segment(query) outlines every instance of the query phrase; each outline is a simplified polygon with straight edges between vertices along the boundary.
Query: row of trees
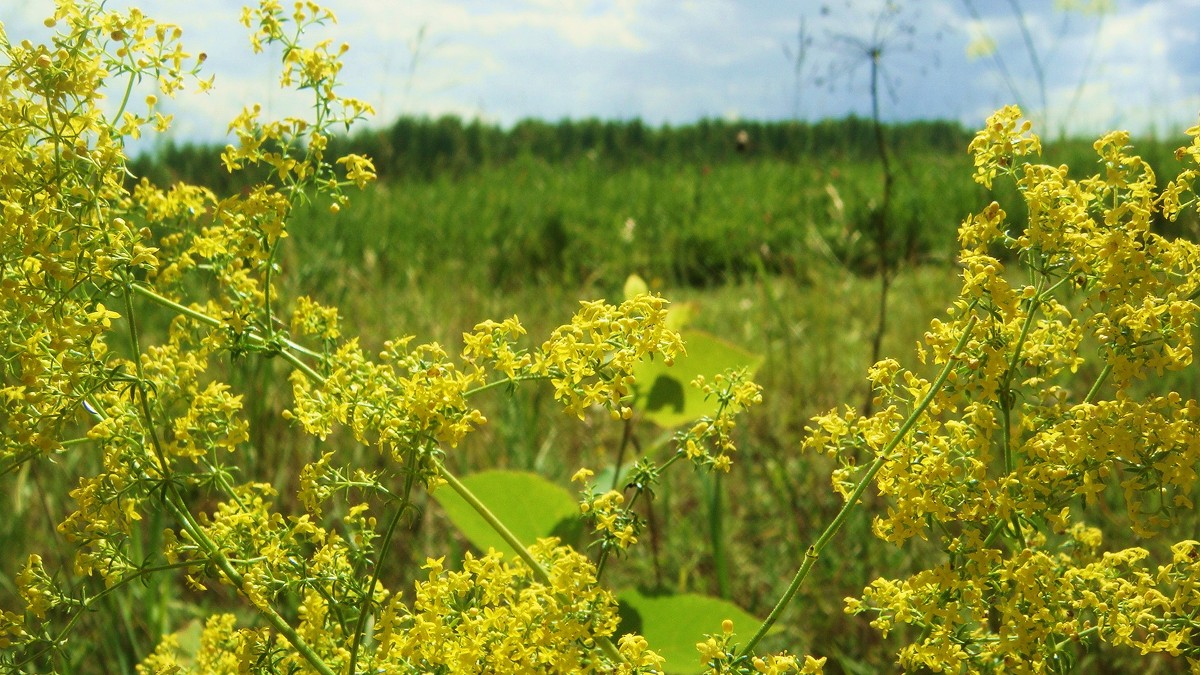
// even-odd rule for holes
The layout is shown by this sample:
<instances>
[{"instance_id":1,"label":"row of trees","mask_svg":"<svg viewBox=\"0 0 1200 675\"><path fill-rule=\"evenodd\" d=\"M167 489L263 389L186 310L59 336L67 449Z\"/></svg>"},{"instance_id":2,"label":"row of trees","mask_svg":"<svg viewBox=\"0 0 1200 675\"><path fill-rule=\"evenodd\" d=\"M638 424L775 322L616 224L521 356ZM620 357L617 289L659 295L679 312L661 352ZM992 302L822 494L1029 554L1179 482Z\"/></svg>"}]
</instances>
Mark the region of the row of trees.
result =
<instances>
[{"instance_id":1,"label":"row of trees","mask_svg":"<svg viewBox=\"0 0 1200 675\"><path fill-rule=\"evenodd\" d=\"M592 119L557 121L524 120L509 128L477 120L466 121L454 115L435 118L403 117L387 128L369 130L335 140L331 149L335 153L356 152L373 158L381 178L427 179L448 173L458 175L483 166L496 166L525 156L551 162L568 162L588 157L617 167L655 160L694 164L717 164L744 156L794 159L804 157L835 158L869 158L876 150L870 119L854 117L810 123L791 121L729 121L708 119L682 126L653 126L636 119L619 121ZM135 174L200 183L217 189L236 188L229 177L212 172L222 148L215 145L181 145L168 143L136 160ZM955 122L921 121L888 126L887 134L893 147L959 154L969 141L970 133Z\"/></svg>"}]
</instances>

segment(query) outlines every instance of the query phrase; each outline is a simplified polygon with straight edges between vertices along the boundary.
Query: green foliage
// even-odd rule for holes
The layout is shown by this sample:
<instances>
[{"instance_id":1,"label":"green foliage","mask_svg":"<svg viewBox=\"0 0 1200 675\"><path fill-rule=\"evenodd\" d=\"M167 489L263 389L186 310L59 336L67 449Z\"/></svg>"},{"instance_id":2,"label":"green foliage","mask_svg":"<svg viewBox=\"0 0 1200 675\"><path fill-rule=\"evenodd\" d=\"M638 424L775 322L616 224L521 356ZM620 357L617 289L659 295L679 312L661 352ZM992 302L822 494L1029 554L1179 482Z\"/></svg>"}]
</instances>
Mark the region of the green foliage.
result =
<instances>
[{"instance_id":1,"label":"green foliage","mask_svg":"<svg viewBox=\"0 0 1200 675\"><path fill-rule=\"evenodd\" d=\"M495 517L525 546L531 546L540 539L562 534L560 529L571 524L578 515L578 504L567 490L539 475L527 472L488 470L464 476L461 480L467 488L489 507ZM448 489L434 491L433 496L456 528L478 550L484 552L493 549L515 556L516 552L494 528L469 504L458 493Z\"/></svg>"},{"instance_id":2,"label":"green foliage","mask_svg":"<svg viewBox=\"0 0 1200 675\"><path fill-rule=\"evenodd\" d=\"M688 385L698 377L711 378L727 371L743 371L751 378L762 364L762 358L726 341L701 331L685 329L680 331L687 347L687 355L677 358L671 367L656 361L642 362L635 371L635 377L639 383L633 407L641 411L645 418L663 427L672 427L717 413L721 402Z\"/></svg>"},{"instance_id":3,"label":"green foliage","mask_svg":"<svg viewBox=\"0 0 1200 675\"><path fill-rule=\"evenodd\" d=\"M331 130L370 114L367 105L336 93L342 48L306 39L333 15L310 3L283 9L270 0L243 15L255 47L278 46L282 83L312 94L312 121L268 119L253 105L236 118L220 163L231 173L249 172L248 189L222 194L192 184L129 183L123 139L169 123L154 106L196 79L178 29L88 3L60 3L48 45L0 43L0 345L0 472L13 512L0 528L10 555L0 560L0 666L12 671L268 672L652 672L685 660L689 640L709 672L821 672L825 658L759 653L764 642L917 670L1087 669L1095 660L1196 668L1200 544L1195 541L1200 405L1173 388L1192 367L1200 261L1196 243L1154 230L1195 216L1200 125L1174 156L1182 168L1164 186L1120 131L1094 143L1099 172L1035 163L1040 142L1014 107L999 111L970 145L980 190L1004 180L1015 186L958 227L959 288L938 318L907 316L919 364L884 359L870 367L871 412L840 406L805 423L787 398L758 419L744 414L765 400L745 367L714 373L719 362L755 365L748 353L702 337L690 358L666 300L638 289L620 302L587 301L545 323L531 342L521 321L464 319L465 304L425 300L425 266L467 288L527 288L530 274L503 265L558 266L545 281L599 283L614 295L632 266L682 285L693 301L727 294L727 301L692 314L696 326L762 345L764 381L785 383L809 367L839 374L807 386L828 391L861 365L832 369L861 338L830 312L864 299L855 256L874 181L764 162L777 186L731 163L708 169L634 167L617 184L590 158L573 177L526 156L504 168L515 193L496 197L503 207L539 216L515 228L455 228L450 207L405 241L378 207L362 232L343 226L322 239L312 209L353 221L350 192L376 177L367 156L334 153ZM695 409L621 477L591 478L640 446L638 368L684 360L709 408ZM406 332L350 335L345 318L388 315L391 285L329 305L310 284L375 258L377 278L410 284L408 316L452 332L422 344ZM456 468L509 459L488 427L493 408L546 399L567 413L553 425L528 424L536 449L521 460L550 475L487 473L460 479ZM592 234L583 202L529 208L581 178L587 193L617 192L620 204ZM450 520L489 551L456 555L444 522L420 511L433 495L454 493ZM755 194L800 194L778 233ZM624 631L612 587L678 591L625 595L646 635ZM520 130L544 154L574 146L532 123ZM505 558L464 515L464 503L514 555ZM941 208L897 193L895 215ZM896 294L922 295L917 271L896 279ZM582 487L576 507L556 484L571 471ZM915 156L914 166L942 181L936 158ZM123 93L114 117L97 103L111 89ZM712 587L748 611L694 594ZM654 136L641 125L629 125L630 145ZM657 196L660 185L679 187L682 203ZM402 244L384 264L378 242ZM588 543L538 536L569 532ZM523 301L550 304L543 288ZM382 189L361 200L387 205Z\"/></svg>"},{"instance_id":4,"label":"green foliage","mask_svg":"<svg viewBox=\"0 0 1200 675\"><path fill-rule=\"evenodd\" d=\"M869 121L853 117L812 123L791 121L766 122L707 119L690 125L651 127L638 120L619 121L591 119L558 121L524 120L508 129L476 120L465 121L451 115L438 118L400 118L384 131L365 131L331 140L331 150L341 153L355 153L373 157L381 179L411 182L448 177L461 178L482 169L504 168L516 162L531 160L556 165L571 165L583 160L597 162L609 170L665 161L678 167L740 163L748 160L791 161L798 157L825 164L863 161L874 153ZM168 143L133 162L138 175L200 184L223 192L238 188L255 175L217 175L208 169L221 152L219 147ZM971 134L955 122L916 121L889 126L886 137L905 153L943 155L960 153ZM743 145L736 142L739 132L745 132L750 142Z\"/></svg>"},{"instance_id":5,"label":"green foliage","mask_svg":"<svg viewBox=\"0 0 1200 675\"><path fill-rule=\"evenodd\" d=\"M696 645L704 635L721 633L723 622L730 621L735 628L757 626L761 621L732 603L721 599L690 593L671 595L646 595L633 588L617 594L622 607L623 619L654 644L665 660L664 669L670 673L692 673L705 664L697 653Z\"/></svg>"}]
</instances>

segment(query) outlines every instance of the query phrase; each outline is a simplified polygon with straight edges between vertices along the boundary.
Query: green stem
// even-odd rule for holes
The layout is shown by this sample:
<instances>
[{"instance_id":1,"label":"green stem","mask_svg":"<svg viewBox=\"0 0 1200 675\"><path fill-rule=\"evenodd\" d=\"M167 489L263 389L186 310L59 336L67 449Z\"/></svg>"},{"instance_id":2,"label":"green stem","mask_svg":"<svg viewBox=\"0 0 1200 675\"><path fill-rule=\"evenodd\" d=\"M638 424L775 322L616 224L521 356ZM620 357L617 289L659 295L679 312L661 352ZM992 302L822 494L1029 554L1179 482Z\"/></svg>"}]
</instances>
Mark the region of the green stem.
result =
<instances>
[{"instance_id":1,"label":"green stem","mask_svg":"<svg viewBox=\"0 0 1200 675\"><path fill-rule=\"evenodd\" d=\"M959 340L943 368L924 397L872 463L858 483L835 518L806 552L804 561L783 595L755 634L741 651L740 656L748 655L778 620L806 578L825 547L856 508L863 493L895 449L920 418L944 385L955 364L956 358L968 342L977 319L974 315L968 321Z\"/></svg>"},{"instance_id":2,"label":"green stem","mask_svg":"<svg viewBox=\"0 0 1200 675\"><path fill-rule=\"evenodd\" d=\"M727 555L724 543L722 499L722 474L714 471L706 481L709 492L708 508L709 532L719 597L726 599L731 599L731 586L729 574Z\"/></svg>"},{"instance_id":3,"label":"green stem","mask_svg":"<svg viewBox=\"0 0 1200 675\"><path fill-rule=\"evenodd\" d=\"M293 354L286 350L279 351L280 357L302 372L315 382L321 383L325 382L325 378Z\"/></svg>"},{"instance_id":4,"label":"green stem","mask_svg":"<svg viewBox=\"0 0 1200 675\"><path fill-rule=\"evenodd\" d=\"M131 68L122 99L115 114L111 119L116 120L122 119L125 110L129 102L135 82L139 79L139 74L136 70ZM133 59L132 52L129 60Z\"/></svg>"},{"instance_id":5,"label":"green stem","mask_svg":"<svg viewBox=\"0 0 1200 675\"><path fill-rule=\"evenodd\" d=\"M472 493L445 465L439 462L437 465L438 473L456 493L466 501L504 540L530 568L537 580L548 588L552 588L552 581L547 571L533 556L529 551L477 496ZM604 653L617 664L626 662L613 643L604 635L595 635L594 639Z\"/></svg>"},{"instance_id":6,"label":"green stem","mask_svg":"<svg viewBox=\"0 0 1200 675\"><path fill-rule=\"evenodd\" d=\"M133 306L131 288L127 286L123 294L126 311L126 320L129 328L131 345L135 370L137 376L135 385L139 394L138 398L145 418L146 430L151 439L153 448L160 464L159 471L161 476L166 479L170 468L165 454L154 429L154 420L145 386L145 379L141 356L140 344L136 324L136 315Z\"/></svg>"},{"instance_id":7,"label":"green stem","mask_svg":"<svg viewBox=\"0 0 1200 675\"><path fill-rule=\"evenodd\" d=\"M263 290L264 298L265 327L268 333L268 337L275 337L273 304L272 301L272 280L275 257L279 247L278 239L275 244L270 247L264 275L264 286ZM293 195L289 209L294 207L294 197Z\"/></svg>"},{"instance_id":8,"label":"green stem","mask_svg":"<svg viewBox=\"0 0 1200 675\"><path fill-rule=\"evenodd\" d=\"M379 550L377 560L364 601L357 620L353 636L349 666L346 672L352 675L356 674L357 659L362 637L365 631L365 624L373 603L374 591L379 579L382 565L380 564L389 550L394 532L405 509L405 505L401 504L391 519L389 523Z\"/></svg>"},{"instance_id":9,"label":"green stem","mask_svg":"<svg viewBox=\"0 0 1200 675\"><path fill-rule=\"evenodd\" d=\"M606 568L606 565L610 555L610 550L606 545L602 545L600 554L597 561L596 567L597 571L596 573L597 581L601 579Z\"/></svg>"},{"instance_id":10,"label":"green stem","mask_svg":"<svg viewBox=\"0 0 1200 675\"><path fill-rule=\"evenodd\" d=\"M622 464L624 459L627 448L633 436L634 423L632 418L625 420L622 438L615 461L612 483L609 490L617 490L620 481Z\"/></svg>"},{"instance_id":11,"label":"green stem","mask_svg":"<svg viewBox=\"0 0 1200 675\"><path fill-rule=\"evenodd\" d=\"M19 662L12 664L16 672L26 665L42 657L49 651L57 646L65 643L67 636L82 617L90 611L94 603L123 588L130 583L144 577L162 572L183 568L199 566L193 561L183 561L175 563L167 563L160 565L140 567L134 572L100 591L94 595L86 598L79 602L77 610L53 639L47 641L51 644L45 649L31 655Z\"/></svg>"},{"instance_id":12,"label":"green stem","mask_svg":"<svg viewBox=\"0 0 1200 675\"><path fill-rule=\"evenodd\" d=\"M1002 519L997 521L989 533L985 538L982 545L982 548L986 548L992 545L998 535L1002 532L1006 522Z\"/></svg>"},{"instance_id":13,"label":"green stem","mask_svg":"<svg viewBox=\"0 0 1200 675\"><path fill-rule=\"evenodd\" d=\"M214 327L223 327L224 323L219 319L171 300L142 285L134 283L130 285L130 289L135 293L169 309L205 324ZM282 339L281 343L290 350L314 358L322 358L321 354L289 339ZM318 381L323 379L310 368L285 350L280 353L292 363ZM260 346L268 344L268 340L254 332L249 332L246 338Z\"/></svg>"},{"instance_id":14,"label":"green stem","mask_svg":"<svg viewBox=\"0 0 1200 675\"><path fill-rule=\"evenodd\" d=\"M440 461L437 465L438 473L456 493L460 495L517 554L530 568L539 582L549 586L552 582L545 569L507 527L490 510L480 499L476 496Z\"/></svg>"},{"instance_id":15,"label":"green stem","mask_svg":"<svg viewBox=\"0 0 1200 675\"><path fill-rule=\"evenodd\" d=\"M1011 428L1011 410L1014 403L1011 388L1012 379L1014 375L1035 316L1041 303L1042 293L1042 288L1039 288L1036 294L1030 299L1026 317L1019 337L999 388L1000 395L999 400L1003 422L1002 434L1004 470L1006 475L1011 474L1015 468L1012 455ZM1041 287L1044 282L1038 282Z\"/></svg>"},{"instance_id":16,"label":"green stem","mask_svg":"<svg viewBox=\"0 0 1200 675\"><path fill-rule=\"evenodd\" d=\"M468 398L481 393L504 385L508 385L528 381L546 380L551 376L538 374L536 375L519 375L511 378L507 378L490 382L475 388L467 390L463 393L464 398Z\"/></svg>"},{"instance_id":17,"label":"green stem","mask_svg":"<svg viewBox=\"0 0 1200 675\"><path fill-rule=\"evenodd\" d=\"M1079 639L1099 632L1100 628L1099 626L1093 626L1078 632L1075 636L1063 640L1055 644L1053 651L1056 652L1063 650L1070 644L1079 640Z\"/></svg>"},{"instance_id":18,"label":"green stem","mask_svg":"<svg viewBox=\"0 0 1200 675\"><path fill-rule=\"evenodd\" d=\"M1082 403L1092 403L1099 395L1100 389L1112 371L1112 367L1111 363L1106 363L1101 372L1085 397Z\"/></svg>"},{"instance_id":19,"label":"green stem","mask_svg":"<svg viewBox=\"0 0 1200 675\"><path fill-rule=\"evenodd\" d=\"M141 287L130 285L124 294L136 369L138 376L137 385L148 431L161 464L160 472L164 479L164 485L168 491L163 494L161 501L178 518L197 544L204 548L210 561L215 563L240 592L245 593L243 579L217 545L204 534L189 510L174 502L180 498L177 489L167 478L169 469L164 453L153 430L154 423L145 389L131 292ZM316 670L323 675L335 675L332 671L293 628L269 605L260 606L252 603L258 611L301 655ZM162 297L146 289L154 298Z\"/></svg>"}]
</instances>

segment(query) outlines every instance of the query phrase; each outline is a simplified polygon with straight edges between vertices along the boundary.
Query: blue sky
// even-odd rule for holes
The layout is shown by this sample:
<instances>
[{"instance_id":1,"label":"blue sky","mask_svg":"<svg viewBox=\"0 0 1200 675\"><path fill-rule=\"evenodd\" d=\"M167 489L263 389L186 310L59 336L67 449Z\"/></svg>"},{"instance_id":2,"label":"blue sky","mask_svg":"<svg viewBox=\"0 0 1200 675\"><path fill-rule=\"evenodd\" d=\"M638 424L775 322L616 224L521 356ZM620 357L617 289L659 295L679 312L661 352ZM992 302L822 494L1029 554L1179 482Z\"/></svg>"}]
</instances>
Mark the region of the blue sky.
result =
<instances>
[{"instance_id":1,"label":"blue sky","mask_svg":"<svg viewBox=\"0 0 1200 675\"><path fill-rule=\"evenodd\" d=\"M1094 134L1113 127L1141 132L1177 132L1197 122L1200 105L1200 0L1115 1L1105 15L1061 11L1062 1L1023 0L1025 28L1043 70L1044 100L1017 15L1001 0L901 0L891 3L872 0L327 0L340 22L314 36L351 44L345 72L345 92L373 103L383 124L400 114L456 114L510 125L520 118L640 118L652 124L689 122L705 117L756 119L816 119L870 113L868 48L882 46L882 113L889 119L952 118L974 128L997 106L1019 100L1046 133ZM188 49L208 52L207 72L217 76L214 90L206 95L189 94L165 107L178 118L172 133L178 139L219 140L242 105L257 100L274 116L302 112L304 100L274 87L276 68L268 57L252 55L238 17L241 3L228 0L158 0L138 5L154 18L183 25ZM0 18L12 40L46 34L40 22L51 10L50 0L30 0L0 8ZM973 54L989 43L996 46L992 54Z\"/></svg>"}]
</instances>

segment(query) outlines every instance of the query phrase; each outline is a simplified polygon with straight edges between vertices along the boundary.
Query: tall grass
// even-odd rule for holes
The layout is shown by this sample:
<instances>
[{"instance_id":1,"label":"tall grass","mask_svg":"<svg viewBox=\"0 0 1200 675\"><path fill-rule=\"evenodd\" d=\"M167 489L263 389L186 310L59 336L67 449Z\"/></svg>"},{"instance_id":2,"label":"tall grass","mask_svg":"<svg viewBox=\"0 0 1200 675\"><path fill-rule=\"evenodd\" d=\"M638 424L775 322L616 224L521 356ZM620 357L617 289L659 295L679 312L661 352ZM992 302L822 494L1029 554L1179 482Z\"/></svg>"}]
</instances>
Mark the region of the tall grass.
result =
<instances>
[{"instance_id":1,"label":"tall grass","mask_svg":"<svg viewBox=\"0 0 1200 675\"><path fill-rule=\"evenodd\" d=\"M725 481L720 531L713 535L712 484L668 477L651 508L648 544L610 571L612 581L648 584L647 590L697 591L726 595L752 613L765 616L784 588L814 531L830 521L842 504L829 488L826 460L798 453L804 427L811 416L861 396L877 302L871 245L862 234L880 186L879 169L866 160L804 161L750 155L703 166L665 159L618 167L586 156L552 162L530 156L464 173L386 182L365 192L334 216L319 202L294 224L282 262L287 295L308 294L338 308L371 350L393 337L410 334L457 349L461 333L483 317L501 318L519 312L531 335L545 334L569 317L581 297L618 298L627 275L639 273L663 296L696 307L693 324L766 357L758 377L767 399L743 424L736 481ZM891 297L891 318L882 353L908 356L930 320L957 293L954 240L959 220L992 198L972 183L966 154L900 153L892 210L903 247ZM871 537L869 509L850 518L841 546L830 549L767 646L805 652L814 644L845 672L889 668L902 631L884 640L861 618L843 614L842 597L857 593L882 570L917 569L928 552L920 540L898 550ZM494 392L484 410L492 422L446 461L464 474L477 467L525 468L564 482L578 466L610 463L623 431L620 424L584 426L567 422L551 411L548 390ZM319 454L319 445L283 423L285 367L251 358L227 364L234 384L247 395L256 465L247 474L262 475L261 467L277 467L276 484L295 478L288 469ZM130 664L154 644L173 601L159 583L113 599L118 624L87 626L105 663ZM14 550L34 550L39 514L62 513L69 466L59 472L28 472L8 499L14 519L0 519L0 543ZM427 554L455 554L466 546L430 500L425 502L388 562L397 575L412 579ZM635 427L635 448L650 448L661 431L644 422ZM1064 145L1047 151L1058 161L1088 167L1070 155L1091 150ZM12 592L13 562L0 563L0 583ZM1197 394L1193 372L1174 387L1186 396ZM713 538L721 538L724 574L718 574ZM362 467L377 459L359 447Z\"/></svg>"}]
</instances>

